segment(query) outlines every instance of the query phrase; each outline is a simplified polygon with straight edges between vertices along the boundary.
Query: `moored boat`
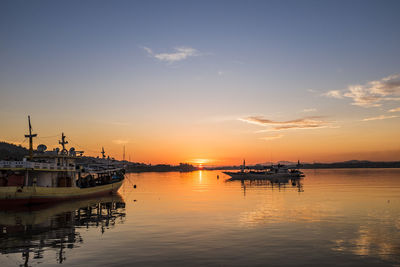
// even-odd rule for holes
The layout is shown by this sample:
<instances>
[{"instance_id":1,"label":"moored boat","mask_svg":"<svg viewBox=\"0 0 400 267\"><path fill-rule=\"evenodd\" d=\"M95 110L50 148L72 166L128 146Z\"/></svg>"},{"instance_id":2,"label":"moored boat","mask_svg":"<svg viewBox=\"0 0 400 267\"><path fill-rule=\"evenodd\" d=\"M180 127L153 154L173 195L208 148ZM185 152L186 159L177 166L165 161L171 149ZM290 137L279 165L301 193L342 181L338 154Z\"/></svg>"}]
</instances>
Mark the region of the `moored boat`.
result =
<instances>
[{"instance_id":1,"label":"moored boat","mask_svg":"<svg viewBox=\"0 0 400 267\"><path fill-rule=\"evenodd\" d=\"M223 173L231 177L231 180L255 180L260 179L258 180L266 179L264 180L281 179L295 179L299 178L304 177L304 173L299 170L300 165L299 161L296 167L290 168L287 166L279 164L277 165L272 165L263 170L246 170L245 161L242 166L240 171L234 172L227 171Z\"/></svg>"},{"instance_id":2,"label":"moored boat","mask_svg":"<svg viewBox=\"0 0 400 267\"><path fill-rule=\"evenodd\" d=\"M65 145L68 144L63 133L61 139L62 150L57 148L52 151L46 151L46 146L39 144L37 153L33 154L33 145L32 138L38 135L32 134L30 121L29 117L29 134L25 136L30 140L29 155L21 161L0 161L0 206L11 206L29 204L39 204L70 199L87 198L97 196L102 196L116 193L123 183L125 170L107 163L107 160L103 160L103 164L99 164L96 168L91 168L77 162L82 157L83 151L77 151L73 148L67 150Z\"/></svg>"}]
</instances>

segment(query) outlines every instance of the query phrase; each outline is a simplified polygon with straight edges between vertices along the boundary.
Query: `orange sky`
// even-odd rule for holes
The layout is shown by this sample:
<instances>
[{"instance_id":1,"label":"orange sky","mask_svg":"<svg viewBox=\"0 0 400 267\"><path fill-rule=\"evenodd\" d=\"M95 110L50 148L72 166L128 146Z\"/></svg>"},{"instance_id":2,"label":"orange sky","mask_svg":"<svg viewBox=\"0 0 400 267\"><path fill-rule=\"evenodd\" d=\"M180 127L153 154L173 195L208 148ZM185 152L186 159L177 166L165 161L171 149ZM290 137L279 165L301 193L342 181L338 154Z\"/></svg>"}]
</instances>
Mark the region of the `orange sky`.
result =
<instances>
[{"instance_id":1,"label":"orange sky","mask_svg":"<svg viewBox=\"0 0 400 267\"><path fill-rule=\"evenodd\" d=\"M74 146L78 150L84 150L86 155L99 156L103 145L108 155L122 160L124 145L126 152L126 159L136 162L177 164L181 162L190 162L195 164L214 165L224 165L228 164L239 165L244 158L248 164L271 161L275 162L280 160L310 162L329 162L355 159L362 160L391 161L400 160L400 145L398 139L400 124L393 120L379 120L364 122L343 122L332 128L310 129L299 129L274 133L259 133L263 126L249 124L239 120L229 120L222 122L204 122L195 124L191 127L171 128L160 125L149 126L145 129L137 130L138 125L123 124L117 125L98 123L93 123L82 131L81 125L76 125L73 121L49 123L33 116L32 120L34 131L39 136L34 141L35 146L42 142L50 148L57 146L61 131L65 133L69 142L68 147ZM27 133L27 122L25 118L20 118L3 132L7 137L2 140L18 143L24 139L23 134ZM264 140L267 135L271 140ZM27 140L22 144L27 147Z\"/></svg>"}]
</instances>

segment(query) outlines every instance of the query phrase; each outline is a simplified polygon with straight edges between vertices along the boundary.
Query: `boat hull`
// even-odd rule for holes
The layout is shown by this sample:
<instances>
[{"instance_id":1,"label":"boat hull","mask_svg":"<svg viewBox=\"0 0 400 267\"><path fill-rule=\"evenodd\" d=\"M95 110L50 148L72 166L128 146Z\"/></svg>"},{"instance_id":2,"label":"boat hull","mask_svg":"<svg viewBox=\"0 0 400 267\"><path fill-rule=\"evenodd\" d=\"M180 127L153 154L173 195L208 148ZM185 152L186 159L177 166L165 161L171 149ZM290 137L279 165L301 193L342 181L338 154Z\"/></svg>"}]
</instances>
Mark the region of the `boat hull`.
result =
<instances>
[{"instance_id":1,"label":"boat hull","mask_svg":"<svg viewBox=\"0 0 400 267\"><path fill-rule=\"evenodd\" d=\"M48 187L26 186L23 187L15 186L0 187L0 208L22 205L39 204L75 199L87 198L105 196L115 194L121 186L124 180L109 184L86 188L72 187Z\"/></svg>"}]
</instances>

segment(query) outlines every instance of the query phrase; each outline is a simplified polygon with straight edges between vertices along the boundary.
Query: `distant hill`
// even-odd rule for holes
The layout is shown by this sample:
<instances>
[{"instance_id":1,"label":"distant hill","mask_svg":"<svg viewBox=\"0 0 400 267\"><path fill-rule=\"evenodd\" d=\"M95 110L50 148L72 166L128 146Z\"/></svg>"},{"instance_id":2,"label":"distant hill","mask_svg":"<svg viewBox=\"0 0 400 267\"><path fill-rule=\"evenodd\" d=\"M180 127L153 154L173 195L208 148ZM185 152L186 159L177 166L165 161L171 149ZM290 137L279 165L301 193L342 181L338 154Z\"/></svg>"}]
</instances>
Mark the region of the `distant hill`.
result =
<instances>
[{"instance_id":1,"label":"distant hill","mask_svg":"<svg viewBox=\"0 0 400 267\"><path fill-rule=\"evenodd\" d=\"M400 168L400 161L384 162L377 162L362 160L364 161L355 160L352 160L343 162L327 163L320 163L306 164L308 163L303 164L302 168L305 169L312 169L333 168Z\"/></svg>"},{"instance_id":2,"label":"distant hill","mask_svg":"<svg viewBox=\"0 0 400 267\"><path fill-rule=\"evenodd\" d=\"M280 161L277 163L284 165L296 165L297 163L298 162L284 161Z\"/></svg>"},{"instance_id":3,"label":"distant hill","mask_svg":"<svg viewBox=\"0 0 400 267\"><path fill-rule=\"evenodd\" d=\"M19 146L12 144L0 141L0 160L22 160L24 156L28 155L29 154L29 150L19 145Z\"/></svg>"}]
</instances>

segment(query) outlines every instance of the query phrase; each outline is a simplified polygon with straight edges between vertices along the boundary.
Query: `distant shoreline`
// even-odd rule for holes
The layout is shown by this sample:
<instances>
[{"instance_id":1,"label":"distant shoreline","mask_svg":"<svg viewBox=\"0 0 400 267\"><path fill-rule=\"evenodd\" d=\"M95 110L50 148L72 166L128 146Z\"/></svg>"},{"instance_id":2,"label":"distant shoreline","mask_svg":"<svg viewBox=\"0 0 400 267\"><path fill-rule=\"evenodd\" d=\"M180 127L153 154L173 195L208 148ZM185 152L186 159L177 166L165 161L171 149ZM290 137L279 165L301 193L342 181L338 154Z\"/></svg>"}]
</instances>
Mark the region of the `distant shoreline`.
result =
<instances>
[{"instance_id":1,"label":"distant shoreline","mask_svg":"<svg viewBox=\"0 0 400 267\"><path fill-rule=\"evenodd\" d=\"M400 161L386 162L362 161L353 160L351 161L340 162L328 163L314 163L310 164L310 163L301 164L300 169L339 169L372 168L400 168ZM210 170L237 170L241 169L241 166L222 166L218 167L204 168ZM252 165L246 166L246 168L253 169L262 169L270 165L256 164L257 165ZM293 165L287 165L290 167ZM293 167L294 169L294 164Z\"/></svg>"},{"instance_id":2,"label":"distant shoreline","mask_svg":"<svg viewBox=\"0 0 400 267\"><path fill-rule=\"evenodd\" d=\"M172 172L178 172L182 173L184 172L205 171L213 171L234 170L239 170L236 168L215 168L209 169L211 168L207 168L199 169L201 168L196 168L196 169L188 171L172 170L165 170L161 171L159 170L145 170L147 171L139 170L127 170L126 173L159 173L163 172L167 173ZM309 167L311 168L301 168L299 169L310 170L316 170L333 169L331 170L338 169L344 169L342 170L349 169L399 169L400 167L321 167L315 168Z\"/></svg>"},{"instance_id":3,"label":"distant shoreline","mask_svg":"<svg viewBox=\"0 0 400 267\"><path fill-rule=\"evenodd\" d=\"M199 168L187 163L180 163L179 165L157 164L156 165L124 161L112 160L115 162L126 165L126 170L130 173L153 172L187 172L199 170L237 170L241 169L241 166L220 166ZM339 169L362 168L400 168L400 161L391 161L387 162L381 161L366 161L353 160L349 161L328 163L302 163L299 169ZM26 148L5 142L0 141L0 160L21 160L24 156L28 155L28 151ZM261 170L267 168L270 164L265 163L261 164L249 165L245 168L252 169L257 169ZM295 168L297 163L291 162L284 162L283 164L289 167ZM83 157L87 159L96 159L92 157Z\"/></svg>"}]
</instances>

